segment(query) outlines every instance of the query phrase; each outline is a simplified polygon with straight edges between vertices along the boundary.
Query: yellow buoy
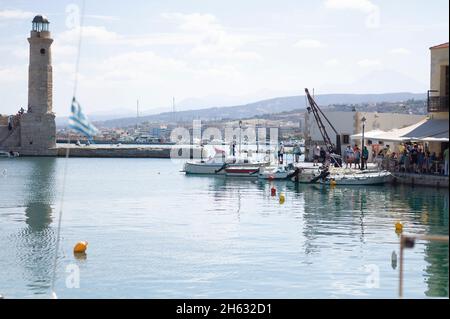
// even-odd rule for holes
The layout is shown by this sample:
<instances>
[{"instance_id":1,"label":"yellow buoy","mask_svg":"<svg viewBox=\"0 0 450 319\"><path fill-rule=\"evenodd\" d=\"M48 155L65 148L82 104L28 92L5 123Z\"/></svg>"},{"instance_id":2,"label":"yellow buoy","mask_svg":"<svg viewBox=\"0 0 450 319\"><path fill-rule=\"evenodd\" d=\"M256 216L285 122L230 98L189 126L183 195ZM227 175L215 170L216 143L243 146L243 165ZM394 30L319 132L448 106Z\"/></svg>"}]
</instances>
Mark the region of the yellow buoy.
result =
<instances>
[{"instance_id":1,"label":"yellow buoy","mask_svg":"<svg viewBox=\"0 0 450 319\"><path fill-rule=\"evenodd\" d=\"M285 196L282 192L279 197L279 203L282 204L285 202Z\"/></svg>"},{"instance_id":2,"label":"yellow buoy","mask_svg":"<svg viewBox=\"0 0 450 319\"><path fill-rule=\"evenodd\" d=\"M403 225L399 220L397 223L396 221L395 228L396 233L401 233L403 230Z\"/></svg>"},{"instance_id":3,"label":"yellow buoy","mask_svg":"<svg viewBox=\"0 0 450 319\"><path fill-rule=\"evenodd\" d=\"M334 179L330 181L330 185L332 186L336 186L337 184L337 183Z\"/></svg>"},{"instance_id":4,"label":"yellow buoy","mask_svg":"<svg viewBox=\"0 0 450 319\"><path fill-rule=\"evenodd\" d=\"M86 250L88 245L88 242L84 241L80 241L79 243L78 241L74 247L74 253L85 253Z\"/></svg>"}]
</instances>

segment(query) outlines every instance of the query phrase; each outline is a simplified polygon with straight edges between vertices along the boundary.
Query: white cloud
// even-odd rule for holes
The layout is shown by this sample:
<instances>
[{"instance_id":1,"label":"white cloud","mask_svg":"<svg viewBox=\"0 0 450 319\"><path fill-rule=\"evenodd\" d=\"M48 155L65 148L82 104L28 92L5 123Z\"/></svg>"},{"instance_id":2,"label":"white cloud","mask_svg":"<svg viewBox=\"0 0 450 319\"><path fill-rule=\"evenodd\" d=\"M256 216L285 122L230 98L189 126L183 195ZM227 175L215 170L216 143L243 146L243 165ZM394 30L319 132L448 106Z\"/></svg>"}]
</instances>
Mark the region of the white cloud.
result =
<instances>
[{"instance_id":1,"label":"white cloud","mask_svg":"<svg viewBox=\"0 0 450 319\"><path fill-rule=\"evenodd\" d=\"M326 66L332 67L340 65L340 61L338 59L334 58L333 59L327 60L325 63Z\"/></svg>"},{"instance_id":2,"label":"white cloud","mask_svg":"<svg viewBox=\"0 0 450 319\"><path fill-rule=\"evenodd\" d=\"M110 57L98 64L92 65L89 69L95 72L96 75L100 77L102 81L119 81L120 84L123 81L148 81L160 77L165 74L171 74L174 72L184 72L187 68L186 64L181 61L169 58L162 57L150 51L139 52L133 51Z\"/></svg>"},{"instance_id":3,"label":"white cloud","mask_svg":"<svg viewBox=\"0 0 450 319\"><path fill-rule=\"evenodd\" d=\"M162 13L161 17L170 21L177 23L180 29L186 31L198 31L203 32L214 29L223 29L214 15L210 14L206 14L194 13L190 14L176 13Z\"/></svg>"},{"instance_id":4,"label":"white cloud","mask_svg":"<svg viewBox=\"0 0 450 319\"><path fill-rule=\"evenodd\" d=\"M367 15L366 18L365 24L367 28L380 28L380 8L369 0L325 0L325 8L329 9L342 10L354 10L359 11Z\"/></svg>"},{"instance_id":5,"label":"white cloud","mask_svg":"<svg viewBox=\"0 0 450 319\"><path fill-rule=\"evenodd\" d=\"M109 31L103 26L83 26L82 29L82 35L83 39L89 39L97 41L104 43L112 43L118 39L119 39L119 35L115 32ZM80 27L74 28L69 30L62 33L57 36L58 40L68 43L77 43L79 37L80 31Z\"/></svg>"},{"instance_id":6,"label":"white cloud","mask_svg":"<svg viewBox=\"0 0 450 319\"><path fill-rule=\"evenodd\" d=\"M255 42L264 40L263 38L249 35L238 34L229 32L224 28L212 14L200 14L162 13L161 17L176 24L178 31L167 33L155 33L144 35L125 35L110 31L104 26L84 26L82 32L83 39L90 39L95 41L100 44L115 45L125 45L137 47L142 47L158 45L186 46L190 46L187 52L193 57L207 59L219 59L252 60L259 61L263 59L257 52L245 50L242 47L251 42ZM57 36L58 41L72 44L76 44L78 40L80 28L75 28L62 33Z\"/></svg>"},{"instance_id":7,"label":"white cloud","mask_svg":"<svg viewBox=\"0 0 450 319\"><path fill-rule=\"evenodd\" d=\"M325 47L325 45L319 41L318 40L308 39L303 39L305 40L301 40L294 44L295 47L299 48L303 48L312 49Z\"/></svg>"},{"instance_id":8,"label":"white cloud","mask_svg":"<svg viewBox=\"0 0 450 319\"><path fill-rule=\"evenodd\" d=\"M402 55L408 55L412 52L405 48L395 48L390 51L391 54Z\"/></svg>"},{"instance_id":9,"label":"white cloud","mask_svg":"<svg viewBox=\"0 0 450 319\"><path fill-rule=\"evenodd\" d=\"M0 65L0 83L7 83L19 81L23 81L26 79L27 73L27 67L25 66L21 66L1 67Z\"/></svg>"},{"instance_id":10,"label":"white cloud","mask_svg":"<svg viewBox=\"0 0 450 319\"><path fill-rule=\"evenodd\" d=\"M326 0L325 3L325 7L328 9L341 9L356 10L360 11L364 13L369 13L374 12L372 11L378 8L378 7L369 0Z\"/></svg>"},{"instance_id":11,"label":"white cloud","mask_svg":"<svg viewBox=\"0 0 450 319\"><path fill-rule=\"evenodd\" d=\"M245 45L255 39L250 36L229 32L224 26L220 24L217 18L211 14L206 14L194 13L190 14L176 13L164 13L160 15L165 19L177 24L179 31L178 37L186 39L192 47L190 51L191 55L196 58L213 59L213 60L220 59L253 60L259 61L263 59L258 53L242 49Z\"/></svg>"},{"instance_id":12,"label":"white cloud","mask_svg":"<svg viewBox=\"0 0 450 319\"><path fill-rule=\"evenodd\" d=\"M72 56L76 55L77 51L77 47L74 45L65 45L58 42L55 42L52 46L52 55L55 57L60 58L58 57Z\"/></svg>"},{"instance_id":13,"label":"white cloud","mask_svg":"<svg viewBox=\"0 0 450 319\"><path fill-rule=\"evenodd\" d=\"M28 19L33 17L36 15L32 12L25 11L19 10L4 10L0 11L0 20L5 19L3 20L12 19Z\"/></svg>"},{"instance_id":14,"label":"white cloud","mask_svg":"<svg viewBox=\"0 0 450 319\"><path fill-rule=\"evenodd\" d=\"M104 21L118 21L120 20L119 17L114 16L100 15L85 15L85 18L89 18Z\"/></svg>"},{"instance_id":15,"label":"white cloud","mask_svg":"<svg viewBox=\"0 0 450 319\"><path fill-rule=\"evenodd\" d=\"M382 62L378 59L364 59L357 62L357 63L360 67L365 68L371 68L378 67L382 65Z\"/></svg>"}]
</instances>

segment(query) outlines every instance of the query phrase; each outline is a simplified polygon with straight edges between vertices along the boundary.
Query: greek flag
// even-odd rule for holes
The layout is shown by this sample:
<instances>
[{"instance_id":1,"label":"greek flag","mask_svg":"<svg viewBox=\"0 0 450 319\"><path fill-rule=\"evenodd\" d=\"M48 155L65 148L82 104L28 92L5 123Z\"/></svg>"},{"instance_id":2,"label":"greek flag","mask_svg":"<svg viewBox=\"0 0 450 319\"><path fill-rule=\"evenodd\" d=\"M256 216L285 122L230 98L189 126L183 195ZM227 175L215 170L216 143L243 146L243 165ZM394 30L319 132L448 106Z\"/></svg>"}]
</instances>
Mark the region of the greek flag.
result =
<instances>
[{"instance_id":1,"label":"greek flag","mask_svg":"<svg viewBox=\"0 0 450 319\"><path fill-rule=\"evenodd\" d=\"M76 100L74 96L71 107L71 115L69 118L69 127L85 135L90 139L98 133L98 129L89 121L87 117L82 111L80 104Z\"/></svg>"}]
</instances>

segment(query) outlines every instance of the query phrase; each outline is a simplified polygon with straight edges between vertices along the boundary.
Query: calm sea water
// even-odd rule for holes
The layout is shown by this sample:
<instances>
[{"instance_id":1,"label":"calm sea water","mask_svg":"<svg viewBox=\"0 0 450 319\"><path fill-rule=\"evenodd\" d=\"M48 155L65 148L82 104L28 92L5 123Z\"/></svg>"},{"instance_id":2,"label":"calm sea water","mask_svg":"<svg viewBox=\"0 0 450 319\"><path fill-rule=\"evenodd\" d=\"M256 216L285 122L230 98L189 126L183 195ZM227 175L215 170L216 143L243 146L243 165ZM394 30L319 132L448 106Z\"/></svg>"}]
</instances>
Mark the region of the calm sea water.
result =
<instances>
[{"instance_id":1,"label":"calm sea water","mask_svg":"<svg viewBox=\"0 0 450 319\"><path fill-rule=\"evenodd\" d=\"M402 220L406 233L449 235L449 196L447 191L425 188L400 187L327 187L280 182L274 184L279 192L285 192L286 202L282 205L270 193L270 184L265 182L217 177L189 177L179 172L182 166L169 160L147 159L70 159L62 224L61 250L58 259L56 291L60 298L335 298L397 298L399 239L394 230L395 221ZM64 159L39 158L0 159L0 293L7 298L49 298ZM448 297L448 244L417 242L416 247L405 252L405 296L410 298ZM87 255L82 258L73 256L72 248L79 239L89 241ZM80 277L79 288L70 288L70 278L78 266Z\"/></svg>"}]
</instances>

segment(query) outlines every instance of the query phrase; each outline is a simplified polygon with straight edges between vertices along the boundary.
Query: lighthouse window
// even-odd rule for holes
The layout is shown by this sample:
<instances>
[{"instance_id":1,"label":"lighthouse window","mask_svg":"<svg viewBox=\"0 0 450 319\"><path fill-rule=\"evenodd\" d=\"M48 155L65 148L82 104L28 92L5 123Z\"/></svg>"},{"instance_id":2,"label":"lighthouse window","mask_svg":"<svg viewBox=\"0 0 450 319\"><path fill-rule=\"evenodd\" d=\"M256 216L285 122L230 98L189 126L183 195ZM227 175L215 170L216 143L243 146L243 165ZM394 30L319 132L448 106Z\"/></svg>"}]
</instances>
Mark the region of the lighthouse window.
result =
<instances>
[{"instance_id":1,"label":"lighthouse window","mask_svg":"<svg viewBox=\"0 0 450 319\"><path fill-rule=\"evenodd\" d=\"M45 54L46 50L43 48L41 48L40 52L43 56Z\"/></svg>"}]
</instances>

